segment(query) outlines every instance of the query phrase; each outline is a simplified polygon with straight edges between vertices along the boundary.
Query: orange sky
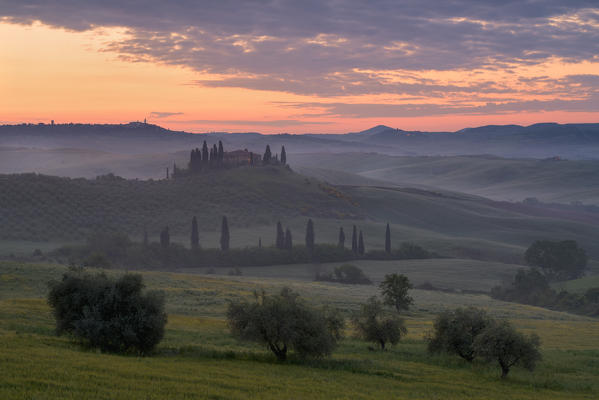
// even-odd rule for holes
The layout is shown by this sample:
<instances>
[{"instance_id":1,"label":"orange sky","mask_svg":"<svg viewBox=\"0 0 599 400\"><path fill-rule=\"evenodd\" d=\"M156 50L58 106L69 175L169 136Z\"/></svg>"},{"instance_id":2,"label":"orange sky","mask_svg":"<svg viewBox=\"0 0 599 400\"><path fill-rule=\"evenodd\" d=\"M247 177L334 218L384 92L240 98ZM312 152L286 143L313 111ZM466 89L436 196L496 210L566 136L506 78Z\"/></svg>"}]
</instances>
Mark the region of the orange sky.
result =
<instances>
[{"instance_id":1,"label":"orange sky","mask_svg":"<svg viewBox=\"0 0 599 400\"><path fill-rule=\"evenodd\" d=\"M198 80L210 80L212 76L184 67L162 64L158 62L134 62L121 60L118 53L106 51L107 43L126 36L125 30L115 28L76 32L53 28L37 23L31 26L0 22L0 55L0 123L48 122L52 119L58 122L122 123L147 118L150 122L173 129L195 132L216 131L259 131L265 133L290 132L338 133L361 130L380 124L408 130L455 130L470 126L493 124L517 124L526 125L538 122L598 122L597 113L564 111L471 115L461 113L397 118L342 115L303 115L318 114L320 107L314 104L313 109L289 107L293 103L374 103L398 104L415 101L392 95L363 95L328 97L309 96L273 91L238 88L211 88L192 83ZM486 80L492 79L510 87L507 97L517 95L521 100L550 99L559 95L519 87L515 74L499 71L411 71L420 78L430 78L440 82L469 85L477 82L483 74ZM547 76L558 79L568 74L589 74L599 72L599 63L581 62L567 64L557 59L536 66L516 67L517 77ZM458 102L485 103L472 98L470 93L455 93L443 98L422 98L420 102L443 105ZM408 80L398 71L398 77L387 71L368 71L374 75L387 75L385 79ZM177 114L162 118L152 117L152 112Z\"/></svg>"}]
</instances>

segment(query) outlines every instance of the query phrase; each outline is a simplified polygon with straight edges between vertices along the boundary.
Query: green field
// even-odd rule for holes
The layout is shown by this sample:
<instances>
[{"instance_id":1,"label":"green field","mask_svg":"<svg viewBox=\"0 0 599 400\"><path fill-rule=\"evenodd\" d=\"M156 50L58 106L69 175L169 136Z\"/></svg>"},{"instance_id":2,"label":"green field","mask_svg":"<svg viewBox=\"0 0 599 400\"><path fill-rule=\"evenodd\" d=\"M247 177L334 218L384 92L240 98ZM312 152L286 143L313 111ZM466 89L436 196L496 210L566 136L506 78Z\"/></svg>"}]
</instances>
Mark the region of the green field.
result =
<instances>
[{"instance_id":1,"label":"green field","mask_svg":"<svg viewBox=\"0 0 599 400\"><path fill-rule=\"evenodd\" d=\"M260 288L272 291L289 284L313 304L329 303L342 309L347 314L377 290L374 286L356 286L312 282L294 271L256 270L254 276L231 277L159 272L143 272L148 287L165 290L169 317L166 336L154 356L142 358L104 354L82 348L65 337L56 337L53 333L53 320L44 299L47 289L46 282L60 277L66 267L48 264L42 265L0 262L0 399L158 399L162 398L195 399L263 398L268 399L338 398L353 399L403 398L410 399L593 399L599 395L599 347L599 320L493 300L484 295L433 292L414 290L415 306L406 317L410 334L399 345L384 353L367 351L367 344L350 338L343 340L332 358L319 361L302 361L294 358L282 365L262 347L235 341L229 336L223 316L228 299L251 296L253 290ZM507 381L501 381L497 367L477 363L470 365L453 356L428 356L422 336L429 330L435 310L471 304L486 308L495 316L509 317L519 329L539 333L543 343L542 351L544 359L533 373L514 368ZM486 270L494 280L501 276L498 264L455 260L442 260L450 264L431 265L425 259L421 265L416 261L397 266L378 263L361 265L368 274L375 277L396 267L418 279L435 280L447 287L459 287L458 274L473 285L478 281L484 286ZM443 275L443 268L455 270Z\"/></svg>"}]
</instances>

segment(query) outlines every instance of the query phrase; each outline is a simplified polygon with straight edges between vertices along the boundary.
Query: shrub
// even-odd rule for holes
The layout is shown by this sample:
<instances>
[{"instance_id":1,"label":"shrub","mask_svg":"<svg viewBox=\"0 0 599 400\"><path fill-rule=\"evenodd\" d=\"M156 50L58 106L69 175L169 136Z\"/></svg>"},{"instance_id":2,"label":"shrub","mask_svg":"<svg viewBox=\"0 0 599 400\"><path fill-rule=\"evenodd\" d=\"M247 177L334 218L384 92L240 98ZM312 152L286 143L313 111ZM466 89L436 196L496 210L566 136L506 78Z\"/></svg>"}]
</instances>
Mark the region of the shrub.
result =
<instances>
[{"instance_id":1,"label":"shrub","mask_svg":"<svg viewBox=\"0 0 599 400\"><path fill-rule=\"evenodd\" d=\"M103 351L124 353L131 352L147 355L162 339L167 318L164 308L164 298L160 292L142 292L143 286L141 274L126 274L117 280L109 278L103 274L90 275L80 271L71 271L64 274L61 282L52 282L48 300L56 320L56 329L58 334L69 333L89 346L99 348Z\"/></svg>"},{"instance_id":2,"label":"shrub","mask_svg":"<svg viewBox=\"0 0 599 400\"><path fill-rule=\"evenodd\" d=\"M319 311L310 307L300 299L298 294L287 288L283 288L279 294L269 296L264 293L256 294L254 302L241 301L228 303L227 318L232 335L242 340L251 341L263 344L274 353L279 361L286 361L288 350L293 350L301 357L323 357L330 354L340 339L343 326L343 321L336 312Z\"/></svg>"},{"instance_id":3,"label":"shrub","mask_svg":"<svg viewBox=\"0 0 599 400\"><path fill-rule=\"evenodd\" d=\"M369 342L373 342L378 344L383 351L387 343L391 343L393 345L397 344L403 335L407 334L407 329L403 320L394 316L385 316L382 302L375 297L371 297L366 303L362 305L360 311L351 319L356 330L357 337Z\"/></svg>"},{"instance_id":4,"label":"shrub","mask_svg":"<svg viewBox=\"0 0 599 400\"><path fill-rule=\"evenodd\" d=\"M506 378L512 366L520 365L531 371L535 368L537 362L541 360L541 355L539 351L540 343L539 337L535 334L525 335L515 330L511 324L507 321L503 321L486 328L481 334L477 336L474 342L474 346L475 354L489 361L497 361L502 371L501 377Z\"/></svg>"},{"instance_id":5,"label":"shrub","mask_svg":"<svg viewBox=\"0 0 599 400\"><path fill-rule=\"evenodd\" d=\"M341 283L346 284L372 284L372 282L364 273L360 268L351 264L344 264L335 268L332 274L331 273L323 274L317 274L315 280L320 281L328 281Z\"/></svg>"},{"instance_id":6,"label":"shrub","mask_svg":"<svg viewBox=\"0 0 599 400\"><path fill-rule=\"evenodd\" d=\"M488 316L484 310L473 307L459 308L453 311L446 311L438 315L435 320L433 326L433 333L428 339L428 348L429 352L434 353L444 352L456 354L470 362L474 359L475 355L473 344L476 337L485 329L491 326L494 322L492 318Z\"/></svg>"}]
</instances>

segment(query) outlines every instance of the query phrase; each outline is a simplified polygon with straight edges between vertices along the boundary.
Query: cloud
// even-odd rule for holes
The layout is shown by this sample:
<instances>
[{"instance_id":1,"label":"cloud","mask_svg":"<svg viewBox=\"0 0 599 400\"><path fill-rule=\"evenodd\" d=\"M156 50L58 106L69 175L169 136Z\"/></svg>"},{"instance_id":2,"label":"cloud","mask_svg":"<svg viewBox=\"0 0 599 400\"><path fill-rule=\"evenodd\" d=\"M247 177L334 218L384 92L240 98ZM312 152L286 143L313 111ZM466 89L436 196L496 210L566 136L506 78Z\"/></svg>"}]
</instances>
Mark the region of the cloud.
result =
<instances>
[{"instance_id":1,"label":"cloud","mask_svg":"<svg viewBox=\"0 0 599 400\"><path fill-rule=\"evenodd\" d=\"M163 112L153 111L150 113L150 117L158 119L172 117L170 116L182 115L185 113L181 112Z\"/></svg>"},{"instance_id":2,"label":"cloud","mask_svg":"<svg viewBox=\"0 0 599 400\"><path fill-rule=\"evenodd\" d=\"M176 121L177 123L211 125L229 125L252 126L262 126L277 127L292 126L315 125L326 125L332 122L318 121L310 121L287 119L283 120L198 120Z\"/></svg>"},{"instance_id":3,"label":"cloud","mask_svg":"<svg viewBox=\"0 0 599 400\"><path fill-rule=\"evenodd\" d=\"M364 105L360 113L351 105L340 110L358 115L407 110L427 114L433 112L469 112L473 110L502 110L518 104L532 108L552 104L587 109L599 82L591 77L558 82L545 78L522 78L520 88L513 88L510 82L493 79L473 79L462 82L433 80L417 75L424 70L492 73L501 70L506 76L521 66L534 66L554 59L599 62L599 8L596 0L446 0L375 0L367 2L355 0L259 0L237 1L230 0L165 2L161 0L136 1L116 0L0 0L0 16L11 22L26 23L39 20L47 24L74 30L87 30L99 27L126 27L127 34L124 39L107 43L106 50L115 52L126 60L155 62L181 66L212 75L210 79L198 79L194 84L211 87L232 87L329 97L389 94L430 99L446 99L446 105L409 104L372 106ZM488 105L448 103L476 96L493 100ZM387 72L415 73L413 77L390 77ZM562 99L567 90L573 90L579 98ZM554 99L518 100L533 96L554 96ZM328 105L333 114L340 109Z\"/></svg>"}]
</instances>

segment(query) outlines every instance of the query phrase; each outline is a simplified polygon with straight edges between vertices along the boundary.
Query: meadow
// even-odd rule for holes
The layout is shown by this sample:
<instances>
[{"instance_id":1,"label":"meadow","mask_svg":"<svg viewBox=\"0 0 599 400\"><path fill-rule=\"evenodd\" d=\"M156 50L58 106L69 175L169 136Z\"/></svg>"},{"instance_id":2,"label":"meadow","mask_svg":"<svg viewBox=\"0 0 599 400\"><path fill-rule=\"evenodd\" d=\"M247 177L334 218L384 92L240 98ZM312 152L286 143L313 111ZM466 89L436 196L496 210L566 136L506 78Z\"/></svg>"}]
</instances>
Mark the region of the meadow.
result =
<instances>
[{"instance_id":1,"label":"meadow","mask_svg":"<svg viewBox=\"0 0 599 400\"><path fill-rule=\"evenodd\" d=\"M224 316L228 299L251 297L255 289L274 291L285 285L292 287L314 305L329 304L339 308L347 315L369 296L376 293L376 287L313 282L291 271L274 272L262 271L263 275L234 277L170 272L142 272L148 288L165 291L169 320L165 338L153 356L144 358L106 354L84 348L65 337L55 337L52 316L44 298L49 280L60 278L66 267L54 264L30 264L0 261L0 399L157 399L161 398L202 399L258 398L271 399L324 398L355 399L395 398L418 399L463 399L474 398L497 399L593 399L599 394L599 334L599 320L494 300L483 294L451 293L414 290L415 307L405 316L410 334L395 347L385 352L370 352L366 343L351 338L351 327L347 327L347 337L329 360L300 360L292 357L289 362L281 364L263 347L238 342L229 336ZM476 362L473 366L456 357L442 355L432 356L426 353L423 335L430 330L434 312L467 304L483 307L497 317L509 317L518 328L541 335L543 359L534 373L515 368L507 380L501 381L497 367ZM484 274L472 274L473 267L485 270L495 279L501 279L498 265L481 263L469 266L465 260L447 260L454 265L435 266L408 262L404 265L361 265L368 274L375 276L396 268L413 276L443 281L442 268L461 270L473 284L479 279L483 285ZM458 282L449 275L444 285L457 287ZM119 274L123 271L105 271L109 274Z\"/></svg>"}]
</instances>

